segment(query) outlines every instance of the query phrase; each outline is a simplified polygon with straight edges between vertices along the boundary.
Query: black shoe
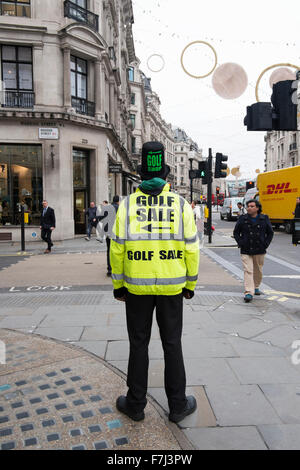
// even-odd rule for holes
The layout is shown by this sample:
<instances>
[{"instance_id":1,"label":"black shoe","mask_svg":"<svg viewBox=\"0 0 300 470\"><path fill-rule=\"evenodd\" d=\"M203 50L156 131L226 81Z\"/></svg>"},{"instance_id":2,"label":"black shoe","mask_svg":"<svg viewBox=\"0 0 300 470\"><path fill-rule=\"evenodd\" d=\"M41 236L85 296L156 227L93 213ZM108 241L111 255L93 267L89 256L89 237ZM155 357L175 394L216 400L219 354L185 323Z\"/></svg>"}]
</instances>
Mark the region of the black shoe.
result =
<instances>
[{"instance_id":1,"label":"black shoe","mask_svg":"<svg viewBox=\"0 0 300 470\"><path fill-rule=\"evenodd\" d=\"M135 421L142 421L145 417L144 412L135 412L130 409L127 404L127 398L124 396L119 396L116 402L116 406L118 410L119 411L126 415L130 418Z\"/></svg>"},{"instance_id":2,"label":"black shoe","mask_svg":"<svg viewBox=\"0 0 300 470\"><path fill-rule=\"evenodd\" d=\"M184 409L181 413L174 413L170 412L169 417L169 421L171 421L175 423L177 423L181 421L186 417L194 412L197 408L197 404L196 399L192 396L188 396L186 405Z\"/></svg>"},{"instance_id":3,"label":"black shoe","mask_svg":"<svg viewBox=\"0 0 300 470\"><path fill-rule=\"evenodd\" d=\"M111 277L112 273L111 272L107 272L107 276L110 277Z\"/></svg>"}]
</instances>

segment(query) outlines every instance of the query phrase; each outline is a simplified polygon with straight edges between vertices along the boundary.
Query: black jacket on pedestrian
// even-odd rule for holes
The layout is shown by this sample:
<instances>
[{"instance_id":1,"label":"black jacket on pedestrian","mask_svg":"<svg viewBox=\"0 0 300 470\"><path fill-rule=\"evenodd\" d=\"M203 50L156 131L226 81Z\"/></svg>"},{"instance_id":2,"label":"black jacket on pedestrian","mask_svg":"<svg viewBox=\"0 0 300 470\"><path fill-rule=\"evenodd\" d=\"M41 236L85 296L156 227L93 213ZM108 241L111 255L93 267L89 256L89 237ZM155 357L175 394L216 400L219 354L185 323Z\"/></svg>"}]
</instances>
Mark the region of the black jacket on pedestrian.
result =
<instances>
[{"instance_id":1,"label":"black jacket on pedestrian","mask_svg":"<svg viewBox=\"0 0 300 470\"><path fill-rule=\"evenodd\" d=\"M97 211L97 207L92 208L91 206L90 208L88 208L85 212L88 218L88 222L92 222L95 219L97 219L97 215L96 217Z\"/></svg>"},{"instance_id":2,"label":"black jacket on pedestrian","mask_svg":"<svg viewBox=\"0 0 300 470\"><path fill-rule=\"evenodd\" d=\"M47 210L44 216L43 215L44 208L42 211L42 214L40 220L40 225L42 228L43 229L49 229L56 226L56 221L55 216L54 209L48 206Z\"/></svg>"},{"instance_id":3,"label":"black jacket on pedestrian","mask_svg":"<svg viewBox=\"0 0 300 470\"><path fill-rule=\"evenodd\" d=\"M233 235L238 245L241 250L241 254L254 255L265 254L273 238L274 232L268 216L264 214L259 214L258 219L254 223L248 213L247 215L240 216L236 224Z\"/></svg>"},{"instance_id":4,"label":"black jacket on pedestrian","mask_svg":"<svg viewBox=\"0 0 300 470\"><path fill-rule=\"evenodd\" d=\"M297 203L294 213L295 219L300 219L300 203Z\"/></svg>"}]
</instances>

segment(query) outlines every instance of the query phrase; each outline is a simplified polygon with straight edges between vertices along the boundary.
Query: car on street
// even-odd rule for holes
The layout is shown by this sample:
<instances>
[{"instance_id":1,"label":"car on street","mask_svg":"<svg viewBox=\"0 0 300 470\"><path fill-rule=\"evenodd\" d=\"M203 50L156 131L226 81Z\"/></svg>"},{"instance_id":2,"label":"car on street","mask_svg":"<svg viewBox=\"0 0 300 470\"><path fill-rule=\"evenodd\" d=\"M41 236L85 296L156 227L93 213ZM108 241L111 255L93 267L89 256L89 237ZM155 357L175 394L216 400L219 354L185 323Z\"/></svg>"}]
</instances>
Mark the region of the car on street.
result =
<instances>
[{"instance_id":1,"label":"car on street","mask_svg":"<svg viewBox=\"0 0 300 470\"><path fill-rule=\"evenodd\" d=\"M240 197L233 197L229 198L224 198L224 203L220 210L220 217L222 221L226 218L227 221L230 221L237 220L239 210L237 205L240 201L242 204L242 198Z\"/></svg>"}]
</instances>

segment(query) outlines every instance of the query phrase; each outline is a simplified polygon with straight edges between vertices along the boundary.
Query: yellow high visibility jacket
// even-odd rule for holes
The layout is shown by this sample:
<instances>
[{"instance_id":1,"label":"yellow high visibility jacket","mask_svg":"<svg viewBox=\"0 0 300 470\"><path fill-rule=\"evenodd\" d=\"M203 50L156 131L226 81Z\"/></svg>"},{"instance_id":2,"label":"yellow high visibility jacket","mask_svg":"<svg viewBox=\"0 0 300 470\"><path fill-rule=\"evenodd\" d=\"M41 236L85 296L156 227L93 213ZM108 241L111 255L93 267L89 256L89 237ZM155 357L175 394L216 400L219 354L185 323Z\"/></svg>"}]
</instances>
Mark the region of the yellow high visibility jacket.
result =
<instances>
[{"instance_id":1,"label":"yellow high visibility jacket","mask_svg":"<svg viewBox=\"0 0 300 470\"><path fill-rule=\"evenodd\" d=\"M156 196L145 194L140 189L122 201L119 208L113 230L110 248L110 258L112 269L112 278L114 289L118 289L125 286L130 293L137 295L176 295L182 292L183 287L193 291L197 283L199 264L199 243L192 209L187 201L177 194L170 192L170 187L167 183L160 195Z\"/></svg>"}]
</instances>

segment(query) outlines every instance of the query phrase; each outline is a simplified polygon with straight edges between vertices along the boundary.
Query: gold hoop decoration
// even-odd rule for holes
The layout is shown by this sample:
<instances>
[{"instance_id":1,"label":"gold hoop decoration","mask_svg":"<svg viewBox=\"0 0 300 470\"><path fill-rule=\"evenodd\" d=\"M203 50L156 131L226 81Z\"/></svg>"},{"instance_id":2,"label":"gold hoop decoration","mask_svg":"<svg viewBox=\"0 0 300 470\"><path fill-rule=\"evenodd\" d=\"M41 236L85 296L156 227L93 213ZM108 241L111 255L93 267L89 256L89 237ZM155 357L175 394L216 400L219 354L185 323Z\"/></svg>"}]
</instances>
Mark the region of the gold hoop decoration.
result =
<instances>
[{"instance_id":1,"label":"gold hoop decoration","mask_svg":"<svg viewBox=\"0 0 300 470\"><path fill-rule=\"evenodd\" d=\"M260 82L262 78L269 70L279 67L285 66L294 68L300 71L300 67L289 63L279 63L281 64L276 64L268 67L262 72L257 81L256 88L256 96L257 102L260 102L259 97L258 90Z\"/></svg>"},{"instance_id":2,"label":"gold hoop decoration","mask_svg":"<svg viewBox=\"0 0 300 470\"><path fill-rule=\"evenodd\" d=\"M213 73L217 66L217 60L218 62L217 54L213 46L210 44L204 41L196 41L189 43L184 49L181 55L181 65L183 69L186 74L193 78L200 79L205 78ZM215 58L215 63L213 69L208 73L202 76L197 76L192 74L187 71L183 63L183 58L186 51L190 46L194 45L195 44L202 44L206 45L213 51Z\"/></svg>"},{"instance_id":3,"label":"gold hoop decoration","mask_svg":"<svg viewBox=\"0 0 300 470\"><path fill-rule=\"evenodd\" d=\"M161 71L162 71L165 66L165 62L163 57L159 54L153 54L150 56L149 57L147 61L147 66L149 70L155 73L157 73ZM149 62L152 57L159 57L162 61L162 66L159 70L155 70L151 69L150 65L149 67Z\"/></svg>"}]
</instances>

